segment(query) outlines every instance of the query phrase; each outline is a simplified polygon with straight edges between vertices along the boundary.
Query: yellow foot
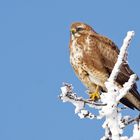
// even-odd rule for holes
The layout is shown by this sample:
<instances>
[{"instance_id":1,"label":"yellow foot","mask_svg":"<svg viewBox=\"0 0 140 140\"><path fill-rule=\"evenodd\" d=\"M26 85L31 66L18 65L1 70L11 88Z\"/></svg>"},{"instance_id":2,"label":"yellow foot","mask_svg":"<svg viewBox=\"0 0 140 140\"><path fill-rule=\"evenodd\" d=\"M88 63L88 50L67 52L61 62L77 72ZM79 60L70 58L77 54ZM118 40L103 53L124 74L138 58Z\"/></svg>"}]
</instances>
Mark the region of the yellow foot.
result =
<instances>
[{"instance_id":1,"label":"yellow foot","mask_svg":"<svg viewBox=\"0 0 140 140\"><path fill-rule=\"evenodd\" d=\"M100 99L99 86L97 86L95 92L91 93L93 92L89 92L89 94L90 100L94 101Z\"/></svg>"}]
</instances>

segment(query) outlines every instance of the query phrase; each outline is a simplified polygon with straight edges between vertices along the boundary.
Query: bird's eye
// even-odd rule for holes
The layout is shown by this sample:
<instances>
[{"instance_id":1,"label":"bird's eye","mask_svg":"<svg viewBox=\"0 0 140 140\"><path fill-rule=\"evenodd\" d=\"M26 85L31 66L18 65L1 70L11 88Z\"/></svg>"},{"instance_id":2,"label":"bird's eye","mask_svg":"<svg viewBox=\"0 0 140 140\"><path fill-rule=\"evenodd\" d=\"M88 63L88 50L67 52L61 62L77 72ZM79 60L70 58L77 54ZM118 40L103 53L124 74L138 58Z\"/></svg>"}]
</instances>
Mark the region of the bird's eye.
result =
<instances>
[{"instance_id":1,"label":"bird's eye","mask_svg":"<svg viewBox=\"0 0 140 140\"><path fill-rule=\"evenodd\" d=\"M78 31L82 31L84 29L80 27L79 27L75 30L78 32Z\"/></svg>"}]
</instances>

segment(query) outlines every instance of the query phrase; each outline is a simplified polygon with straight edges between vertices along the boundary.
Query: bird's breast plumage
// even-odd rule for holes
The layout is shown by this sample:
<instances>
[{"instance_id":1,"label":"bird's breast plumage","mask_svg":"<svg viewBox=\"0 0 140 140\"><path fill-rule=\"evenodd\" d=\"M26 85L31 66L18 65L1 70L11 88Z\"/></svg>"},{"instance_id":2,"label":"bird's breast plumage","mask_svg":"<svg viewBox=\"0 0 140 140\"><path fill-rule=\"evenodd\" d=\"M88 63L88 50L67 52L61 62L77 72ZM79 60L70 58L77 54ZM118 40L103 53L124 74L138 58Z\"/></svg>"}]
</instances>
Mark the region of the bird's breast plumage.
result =
<instances>
[{"instance_id":1,"label":"bird's breast plumage","mask_svg":"<svg viewBox=\"0 0 140 140\"><path fill-rule=\"evenodd\" d=\"M92 48L88 46L89 42L89 40L87 40L87 36L82 42L78 43L78 40L71 40L70 51L70 60L72 67L73 67L76 74L81 81L90 89L94 86L90 86L93 84L104 86L104 79L106 79L106 76L99 71L98 70L96 67L95 61L97 61L96 58L97 57L93 55L95 55L93 51L92 53ZM92 59L93 57L93 61Z\"/></svg>"},{"instance_id":2,"label":"bird's breast plumage","mask_svg":"<svg viewBox=\"0 0 140 140\"><path fill-rule=\"evenodd\" d=\"M71 46L70 50L71 48L70 55L70 61L72 65L77 65L78 67L80 63L81 65L83 56L83 51L80 46L79 46L75 40L73 41L72 42Z\"/></svg>"}]
</instances>

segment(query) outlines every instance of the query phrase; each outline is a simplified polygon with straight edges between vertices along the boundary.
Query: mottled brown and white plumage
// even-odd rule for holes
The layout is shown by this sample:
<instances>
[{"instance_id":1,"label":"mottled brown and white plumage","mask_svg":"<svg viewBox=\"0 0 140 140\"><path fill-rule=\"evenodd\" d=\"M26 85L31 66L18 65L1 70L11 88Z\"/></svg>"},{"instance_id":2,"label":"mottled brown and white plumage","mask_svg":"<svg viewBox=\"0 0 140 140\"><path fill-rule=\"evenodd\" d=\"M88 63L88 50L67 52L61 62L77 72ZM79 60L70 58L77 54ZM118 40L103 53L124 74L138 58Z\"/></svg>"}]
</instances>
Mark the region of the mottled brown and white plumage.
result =
<instances>
[{"instance_id":1,"label":"mottled brown and white plumage","mask_svg":"<svg viewBox=\"0 0 140 140\"><path fill-rule=\"evenodd\" d=\"M82 82L90 91L90 92L94 92L96 88L96 86L99 86L100 90L106 91L105 84L104 85L105 82L109 77L116 62L118 57L119 51L118 47L109 39L97 33L88 25L83 23L78 22L71 24L71 29L70 46L69 44L70 50L70 61L73 68L75 72L78 77ZM133 109L135 108L139 110L140 110L140 96L137 90L137 86L136 83L125 97L121 99L121 102L127 106ZM124 62L121 68L116 80L117 84L121 87L124 83L128 81L129 77L134 73L130 68L124 59Z\"/></svg>"}]
</instances>

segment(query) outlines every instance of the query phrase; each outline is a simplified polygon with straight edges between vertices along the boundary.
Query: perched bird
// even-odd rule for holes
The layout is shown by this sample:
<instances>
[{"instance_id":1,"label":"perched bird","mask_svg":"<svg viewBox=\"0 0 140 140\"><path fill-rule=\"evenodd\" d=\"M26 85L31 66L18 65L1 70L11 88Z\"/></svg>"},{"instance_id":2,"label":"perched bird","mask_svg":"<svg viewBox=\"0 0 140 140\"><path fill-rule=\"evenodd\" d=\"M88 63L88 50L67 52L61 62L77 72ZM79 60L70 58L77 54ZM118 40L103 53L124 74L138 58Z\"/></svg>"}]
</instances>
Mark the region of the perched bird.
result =
<instances>
[{"instance_id":1,"label":"perched bird","mask_svg":"<svg viewBox=\"0 0 140 140\"><path fill-rule=\"evenodd\" d=\"M70 62L75 72L78 77L82 82L89 90L89 95L92 100L98 100L100 97L100 91L107 91L107 90L104 83L109 77L116 62L118 57L119 51L118 47L109 39L108 38L97 33L93 28L86 24L78 22L71 24L71 28L70 30L71 32L69 50L70 48ZM135 83L127 95L120 100L120 102L132 109L136 109L140 111L140 95L137 89L137 85ZM127 82L130 77L130 75L134 74L134 73L130 68L125 59L120 69L120 71L116 79L116 83L120 88L126 82ZM138 81L138 76L137 79Z\"/></svg>"}]
</instances>

